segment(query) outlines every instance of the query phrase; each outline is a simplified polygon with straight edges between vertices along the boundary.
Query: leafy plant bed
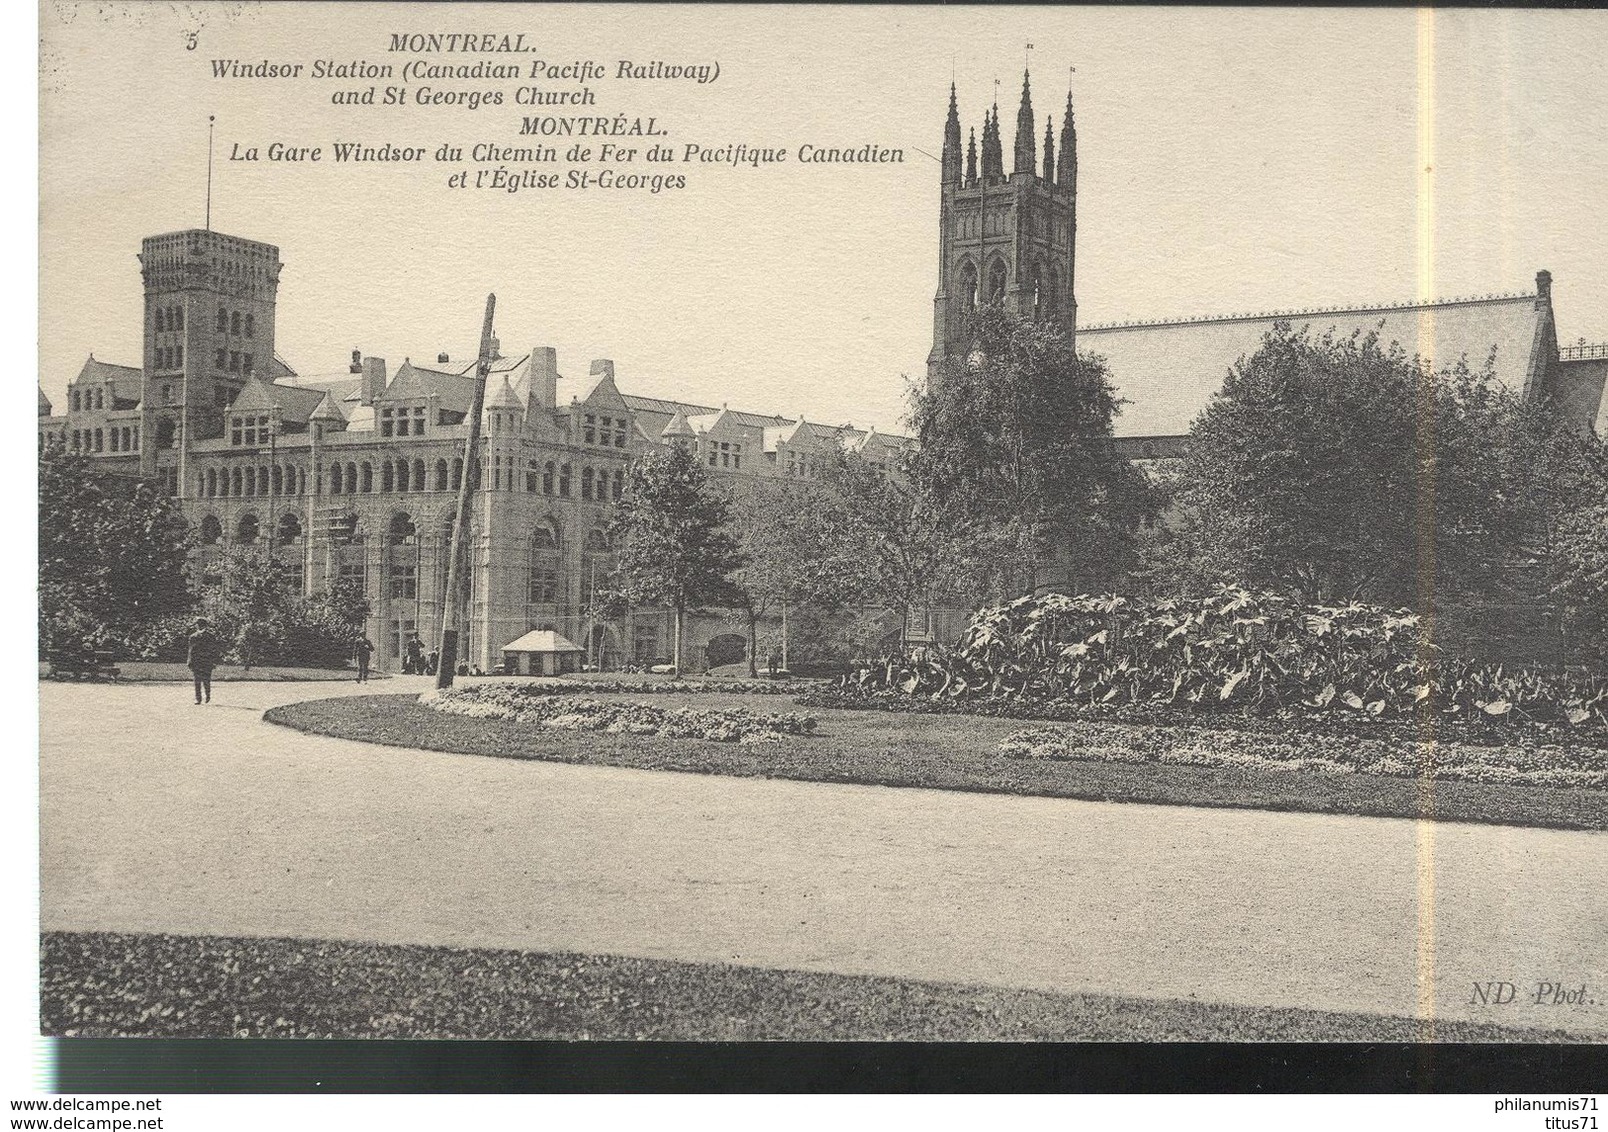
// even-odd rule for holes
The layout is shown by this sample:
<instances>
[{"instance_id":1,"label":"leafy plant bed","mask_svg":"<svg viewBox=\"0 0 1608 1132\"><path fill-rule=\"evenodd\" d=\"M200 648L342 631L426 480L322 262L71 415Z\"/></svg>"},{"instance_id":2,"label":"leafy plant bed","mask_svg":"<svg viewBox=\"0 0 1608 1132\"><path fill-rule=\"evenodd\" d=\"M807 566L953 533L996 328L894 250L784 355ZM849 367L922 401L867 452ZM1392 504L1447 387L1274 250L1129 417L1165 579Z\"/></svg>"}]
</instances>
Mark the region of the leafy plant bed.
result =
<instances>
[{"instance_id":1,"label":"leafy plant bed","mask_svg":"<svg viewBox=\"0 0 1608 1132\"><path fill-rule=\"evenodd\" d=\"M795 713L757 713L741 708L693 710L625 700L606 701L583 698L550 685L484 684L429 693L419 699L433 711L484 719L495 719L562 730L749 743L780 741L784 736L805 734L814 729L815 719Z\"/></svg>"},{"instance_id":2,"label":"leafy plant bed","mask_svg":"<svg viewBox=\"0 0 1608 1132\"><path fill-rule=\"evenodd\" d=\"M1011 720L836 710L819 712L814 733L762 744L711 743L657 736L570 732L433 711L410 696L389 695L319 700L273 708L264 717L270 722L319 734L393 746L509 758L725 775L1130 802L1384 816L1579 829L1608 829L1608 791L1460 781L1438 782L1422 792L1416 779L1361 773L1338 775L1237 766L1217 767L1001 757L997 746L1021 727ZM754 697L710 697L717 707L765 706Z\"/></svg>"},{"instance_id":3,"label":"leafy plant bed","mask_svg":"<svg viewBox=\"0 0 1608 1132\"><path fill-rule=\"evenodd\" d=\"M1243 711L1206 713L1167 703L1088 703L1070 699L978 694L961 698L944 698L848 685L812 689L796 697L795 704L805 708L874 711L905 714L967 716L1024 721L1067 722L1101 722L1230 731L1292 738L1372 739L1402 743L1420 741L1431 735L1439 742L1506 747L1554 746L1608 752L1608 734L1581 729L1565 731L1541 725L1517 730L1482 717L1379 720L1337 715L1315 715L1293 711L1258 713Z\"/></svg>"},{"instance_id":4,"label":"leafy plant bed","mask_svg":"<svg viewBox=\"0 0 1608 1132\"><path fill-rule=\"evenodd\" d=\"M1261 736L1190 727L1149 727L1114 724L1084 723L1054 728L1036 728L1015 732L998 745L1006 757L1064 759L1253 769L1287 773L1358 774L1608 791L1608 756L1602 752L1563 747L1405 743L1358 737Z\"/></svg>"},{"instance_id":5,"label":"leafy plant bed","mask_svg":"<svg viewBox=\"0 0 1608 1132\"><path fill-rule=\"evenodd\" d=\"M970 986L911 980L569 953L390 945L314 940L49 932L41 936L41 1032L52 1037L704 1040L1170 1041L1177 1040L1404 1042L1424 1040L1422 1024L1404 1017ZM1550 1042L1590 1040L1564 1032L1447 1021L1436 1023L1435 1039L1446 1042Z\"/></svg>"}]
</instances>

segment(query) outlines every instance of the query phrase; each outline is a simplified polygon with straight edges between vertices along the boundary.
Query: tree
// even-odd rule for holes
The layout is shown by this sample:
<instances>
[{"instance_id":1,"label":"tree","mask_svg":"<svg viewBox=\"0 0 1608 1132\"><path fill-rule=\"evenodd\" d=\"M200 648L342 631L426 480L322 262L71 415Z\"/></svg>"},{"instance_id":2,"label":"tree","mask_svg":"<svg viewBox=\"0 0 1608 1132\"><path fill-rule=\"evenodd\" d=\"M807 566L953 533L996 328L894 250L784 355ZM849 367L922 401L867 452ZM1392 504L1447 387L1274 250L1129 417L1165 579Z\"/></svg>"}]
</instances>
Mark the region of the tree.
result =
<instances>
[{"instance_id":1,"label":"tree","mask_svg":"<svg viewBox=\"0 0 1608 1132\"><path fill-rule=\"evenodd\" d=\"M81 456L70 454L59 441L52 440L38 460L39 635L41 649L126 647L132 638L161 619L185 612L192 602L185 575L189 529L176 503L146 482L98 472Z\"/></svg>"},{"instance_id":2,"label":"tree","mask_svg":"<svg viewBox=\"0 0 1608 1132\"><path fill-rule=\"evenodd\" d=\"M912 421L920 444L908 468L937 520L953 530L971 530L974 547L991 550L995 569L1006 589L1034 590L1051 558L1069 551L1082 563L1100 565L1107 576L1122 574L1133 531L1150 510L1144 478L1121 456L1112 440L1112 422L1120 406L1103 359L1076 353L1071 339L1056 324L1023 319L993 304L977 312L974 346L969 358L949 360L926 387L912 392Z\"/></svg>"},{"instance_id":3,"label":"tree","mask_svg":"<svg viewBox=\"0 0 1608 1132\"><path fill-rule=\"evenodd\" d=\"M982 566L975 553L976 533L941 513L931 497L901 467L879 468L855 453L844 451L823 466L822 483L827 497L814 519L813 536L821 544L838 548L833 560L839 564L845 602L874 606L896 613L900 621L900 648L904 648L910 612L946 600L975 601Z\"/></svg>"},{"instance_id":4,"label":"tree","mask_svg":"<svg viewBox=\"0 0 1608 1132\"><path fill-rule=\"evenodd\" d=\"M781 609L785 627L779 643L785 664L788 650L786 630L787 612L808 604L818 611L834 611L853 598L858 546L843 538L844 527L830 522L828 497L816 484L787 480L779 481L755 480L731 491L728 504L728 528L738 542L743 562L731 575L732 588L746 621L750 676L757 676L758 620L774 609Z\"/></svg>"},{"instance_id":5,"label":"tree","mask_svg":"<svg viewBox=\"0 0 1608 1132\"><path fill-rule=\"evenodd\" d=\"M1259 350L1230 369L1223 387L1193 424L1179 496L1184 513L1178 537L1189 545L1201 571L1248 585L1277 587L1311 603L1366 599L1387 604L1427 599L1437 592L1465 593L1491 583L1496 566L1519 545L1530 518L1521 483L1504 470L1519 411L1519 400L1496 383L1489 364L1478 372L1462 362L1438 373L1394 344L1382 349L1376 334L1316 338L1281 321L1265 336Z\"/></svg>"},{"instance_id":6,"label":"tree","mask_svg":"<svg viewBox=\"0 0 1608 1132\"><path fill-rule=\"evenodd\" d=\"M674 610L674 665L677 676L681 673L685 614L688 608L728 601L734 596L730 573L744 564L736 541L726 529L728 503L721 493L711 488L703 468L687 450L677 447L647 455L632 467L629 485L619 503L610 529L619 551L620 574L623 584L618 596L631 605L657 605Z\"/></svg>"}]
</instances>

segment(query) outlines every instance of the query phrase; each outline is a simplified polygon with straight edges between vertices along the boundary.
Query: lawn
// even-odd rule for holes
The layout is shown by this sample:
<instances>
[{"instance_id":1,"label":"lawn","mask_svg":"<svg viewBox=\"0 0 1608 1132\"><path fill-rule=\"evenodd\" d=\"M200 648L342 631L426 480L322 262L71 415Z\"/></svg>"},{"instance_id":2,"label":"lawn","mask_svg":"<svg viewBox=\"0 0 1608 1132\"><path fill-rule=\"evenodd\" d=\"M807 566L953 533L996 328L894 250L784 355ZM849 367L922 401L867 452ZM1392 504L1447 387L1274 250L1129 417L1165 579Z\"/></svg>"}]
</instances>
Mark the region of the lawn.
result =
<instances>
[{"instance_id":1,"label":"lawn","mask_svg":"<svg viewBox=\"0 0 1608 1132\"><path fill-rule=\"evenodd\" d=\"M1608 829L1608 791L1461 781L1433 781L1360 773L1340 774L1241 767L1012 758L1000 754L999 742L1022 729L1022 721L951 715L916 715L845 709L807 709L818 722L814 734L754 745L560 730L500 720L473 718L434 711L410 696L391 695L333 699L276 707L265 714L267 721L315 733L396 746L514 758L714 774L1129 802L1406 817L1576 829ZM762 714L790 707L775 697L714 692L684 699L699 709L740 708Z\"/></svg>"},{"instance_id":2,"label":"lawn","mask_svg":"<svg viewBox=\"0 0 1608 1132\"><path fill-rule=\"evenodd\" d=\"M83 1037L696 1040L1113 1041L1289 1041L1412 1042L1430 1037L1418 1021L1400 1017L981 987L895 979L608 956L280 939L93 933L44 933L41 939L41 1030L45 1035ZM1585 1040L1567 1033L1442 1021L1432 1037L1445 1042L1549 1042Z\"/></svg>"}]
</instances>

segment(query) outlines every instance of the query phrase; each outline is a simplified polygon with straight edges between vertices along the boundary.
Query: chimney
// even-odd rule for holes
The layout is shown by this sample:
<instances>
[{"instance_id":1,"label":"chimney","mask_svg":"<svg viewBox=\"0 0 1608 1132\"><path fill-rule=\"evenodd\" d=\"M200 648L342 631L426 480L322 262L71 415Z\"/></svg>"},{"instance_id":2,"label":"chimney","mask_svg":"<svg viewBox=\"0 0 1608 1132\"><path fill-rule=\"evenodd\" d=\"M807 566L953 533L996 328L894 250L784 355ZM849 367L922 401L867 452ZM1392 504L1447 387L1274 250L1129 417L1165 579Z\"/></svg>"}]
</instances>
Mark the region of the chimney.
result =
<instances>
[{"instance_id":1,"label":"chimney","mask_svg":"<svg viewBox=\"0 0 1608 1132\"><path fill-rule=\"evenodd\" d=\"M490 345L491 357L494 359L502 357L500 346L500 339L494 336L490 340Z\"/></svg>"},{"instance_id":2,"label":"chimney","mask_svg":"<svg viewBox=\"0 0 1608 1132\"><path fill-rule=\"evenodd\" d=\"M596 359L591 362L590 369L590 374L594 376L604 376L612 381L614 377L614 365L611 359Z\"/></svg>"},{"instance_id":3,"label":"chimney","mask_svg":"<svg viewBox=\"0 0 1608 1132\"><path fill-rule=\"evenodd\" d=\"M556 384L558 376L556 365L556 350L552 347L533 347L530 356L530 382L529 386L530 410L533 414L537 407L550 410L556 408Z\"/></svg>"},{"instance_id":4,"label":"chimney","mask_svg":"<svg viewBox=\"0 0 1608 1132\"><path fill-rule=\"evenodd\" d=\"M361 404L372 405L375 399L382 394L387 384L385 359L378 357L368 357L362 359L361 369L362 379L360 390Z\"/></svg>"},{"instance_id":5,"label":"chimney","mask_svg":"<svg viewBox=\"0 0 1608 1132\"><path fill-rule=\"evenodd\" d=\"M1550 293L1552 281L1550 270L1539 270L1536 276L1536 309L1550 308L1551 302Z\"/></svg>"},{"instance_id":6,"label":"chimney","mask_svg":"<svg viewBox=\"0 0 1608 1132\"><path fill-rule=\"evenodd\" d=\"M450 361L449 354L445 352L440 352L437 357L437 364L445 364Z\"/></svg>"},{"instance_id":7,"label":"chimney","mask_svg":"<svg viewBox=\"0 0 1608 1132\"><path fill-rule=\"evenodd\" d=\"M363 368L361 350L353 348L349 370L350 374L362 374Z\"/></svg>"}]
</instances>

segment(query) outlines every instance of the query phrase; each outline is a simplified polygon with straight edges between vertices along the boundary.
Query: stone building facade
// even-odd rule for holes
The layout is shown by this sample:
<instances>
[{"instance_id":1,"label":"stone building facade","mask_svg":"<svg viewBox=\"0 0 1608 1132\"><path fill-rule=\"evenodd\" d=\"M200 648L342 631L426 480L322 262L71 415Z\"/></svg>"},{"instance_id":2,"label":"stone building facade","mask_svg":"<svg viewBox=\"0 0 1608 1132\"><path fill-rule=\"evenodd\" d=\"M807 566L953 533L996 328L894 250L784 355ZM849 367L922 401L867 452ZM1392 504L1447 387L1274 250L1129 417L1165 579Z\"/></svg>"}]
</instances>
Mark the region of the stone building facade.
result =
<instances>
[{"instance_id":1,"label":"stone building facade","mask_svg":"<svg viewBox=\"0 0 1608 1132\"><path fill-rule=\"evenodd\" d=\"M395 669L416 632L430 649L442 616L453 511L461 477L476 362L439 355L429 365L354 354L346 373L298 375L273 350L280 252L269 244L198 230L150 237L141 251L146 300L143 365L135 368L88 359L71 384L64 416L40 392L40 439L53 435L109 471L158 479L181 502L205 558L225 543L266 548L287 565L304 593L318 592L342 577L360 583L372 607L367 633L378 647L377 665ZM505 356L498 343L487 386L470 529L472 566L462 656L488 672L500 661L502 647L533 630L551 630L584 646L587 662L603 667L664 658L672 648L669 613L643 609L613 620L591 612L615 565L607 527L634 458L663 444L685 445L720 480L741 484L770 478L812 479L835 448L849 447L876 464L892 466L908 438L779 416L635 395L619 389L611 360L591 361L585 376L564 376L551 346ZM689 671L746 657L746 625L719 611L690 619L685 656Z\"/></svg>"}]
</instances>

